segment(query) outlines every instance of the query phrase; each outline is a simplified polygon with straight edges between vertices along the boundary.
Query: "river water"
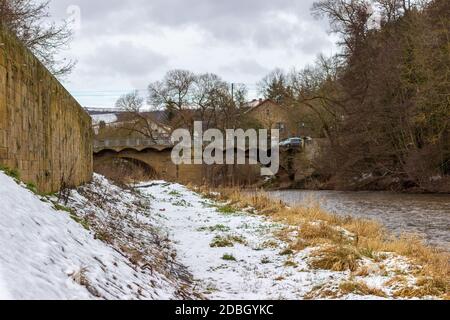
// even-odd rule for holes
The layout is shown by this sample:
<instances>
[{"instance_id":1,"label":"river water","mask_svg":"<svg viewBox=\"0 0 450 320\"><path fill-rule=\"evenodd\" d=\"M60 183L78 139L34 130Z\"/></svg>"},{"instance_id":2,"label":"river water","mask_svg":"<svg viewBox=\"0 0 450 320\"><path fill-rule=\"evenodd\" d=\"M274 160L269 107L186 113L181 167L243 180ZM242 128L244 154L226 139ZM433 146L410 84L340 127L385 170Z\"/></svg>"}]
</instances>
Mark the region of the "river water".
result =
<instances>
[{"instance_id":1,"label":"river water","mask_svg":"<svg viewBox=\"0 0 450 320\"><path fill-rule=\"evenodd\" d=\"M328 211L341 215L351 216L375 220L380 222L388 229L398 234L405 233L411 233L421 235L429 244L441 247L450 251L450 195L428 195L400 194L384 192L355 192L290 190L269 192L272 197L282 200L290 205L306 203L312 199L319 201L322 207Z\"/></svg>"}]
</instances>

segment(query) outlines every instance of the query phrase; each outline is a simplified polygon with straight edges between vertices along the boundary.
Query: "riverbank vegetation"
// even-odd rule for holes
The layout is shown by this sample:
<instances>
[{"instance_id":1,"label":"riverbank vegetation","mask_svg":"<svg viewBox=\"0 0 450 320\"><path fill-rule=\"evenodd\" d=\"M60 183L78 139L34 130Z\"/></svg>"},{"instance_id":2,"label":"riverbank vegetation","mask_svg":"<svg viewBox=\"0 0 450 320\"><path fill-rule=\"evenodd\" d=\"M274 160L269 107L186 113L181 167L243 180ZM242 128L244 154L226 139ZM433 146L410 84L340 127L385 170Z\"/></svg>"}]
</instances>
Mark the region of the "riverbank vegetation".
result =
<instances>
[{"instance_id":1,"label":"riverbank vegetation","mask_svg":"<svg viewBox=\"0 0 450 320\"><path fill-rule=\"evenodd\" d=\"M376 222L348 217L340 217L327 213L316 203L311 203L303 206L289 207L282 202L273 200L263 193L244 193L237 189L220 189L216 193L204 187L201 191L206 196L226 203L227 208L232 208L236 211L244 210L255 214L262 215L281 223L286 226L276 234L282 240L291 243L285 254L303 251L308 248L315 248L311 255L315 258L309 263L312 268L336 271L349 271L355 276L364 276L376 271L361 263L364 259L370 259L378 263L380 267L374 268L383 269L383 261L396 256L406 257L411 264L409 270L397 270L397 276L389 281L395 288L394 297L401 298L407 298L431 296L439 296L449 300L450 284L450 255L444 251L424 245L419 237L412 235L403 235L398 237L391 234ZM359 283L345 283L343 290L367 291L367 287L362 287ZM318 288L313 296L327 295L327 288ZM414 281L407 277L414 274Z\"/></svg>"},{"instance_id":2,"label":"riverbank vegetation","mask_svg":"<svg viewBox=\"0 0 450 320\"><path fill-rule=\"evenodd\" d=\"M261 82L261 90L266 96L292 109L293 118L302 119L303 125L313 129L315 137L322 138L320 157L313 163L316 178L324 188L385 190L429 192L450 192L450 84L448 78L450 70L450 3L446 0L415 1L393 0L356 1L338 0L323 0L315 3L313 13L330 21L332 30L339 38L340 53L331 57L320 57L316 64L299 71L293 71L287 74L279 70L272 73Z\"/></svg>"}]
</instances>

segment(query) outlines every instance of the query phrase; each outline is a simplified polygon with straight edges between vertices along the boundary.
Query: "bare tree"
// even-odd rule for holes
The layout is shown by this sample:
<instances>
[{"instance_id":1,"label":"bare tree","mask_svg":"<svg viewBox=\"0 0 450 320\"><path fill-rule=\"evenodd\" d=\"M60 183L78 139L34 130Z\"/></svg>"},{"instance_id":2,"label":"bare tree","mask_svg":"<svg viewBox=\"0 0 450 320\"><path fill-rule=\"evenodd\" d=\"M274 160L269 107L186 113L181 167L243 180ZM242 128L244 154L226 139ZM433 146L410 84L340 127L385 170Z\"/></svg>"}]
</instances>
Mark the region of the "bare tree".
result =
<instances>
[{"instance_id":1,"label":"bare tree","mask_svg":"<svg viewBox=\"0 0 450 320\"><path fill-rule=\"evenodd\" d=\"M340 43L344 47L346 55L347 54L355 53L358 47L365 39L368 31L370 19L373 13L372 7L369 0L324 0L314 3L312 10L314 15L318 17L327 16L330 22L333 32L340 35L342 39Z\"/></svg>"},{"instance_id":2,"label":"bare tree","mask_svg":"<svg viewBox=\"0 0 450 320\"><path fill-rule=\"evenodd\" d=\"M167 110L170 118L173 122L174 126L184 126L188 128L192 128L192 91L195 84L196 77L192 72L185 70L174 70L168 72L162 81L155 82L149 85L148 90L149 94L148 99L148 104L155 108Z\"/></svg>"},{"instance_id":3,"label":"bare tree","mask_svg":"<svg viewBox=\"0 0 450 320\"><path fill-rule=\"evenodd\" d=\"M279 69L275 69L266 76L258 83L259 93L262 94L265 98L270 99L280 104L285 105L291 103L292 97L292 89L289 82L288 76L283 70Z\"/></svg>"},{"instance_id":4,"label":"bare tree","mask_svg":"<svg viewBox=\"0 0 450 320\"><path fill-rule=\"evenodd\" d=\"M130 112L134 112L138 113L141 112L142 106L143 108L144 99L140 96L138 90L131 92L120 97L117 101L115 106L118 109Z\"/></svg>"},{"instance_id":5,"label":"bare tree","mask_svg":"<svg viewBox=\"0 0 450 320\"><path fill-rule=\"evenodd\" d=\"M209 73L199 75L185 70L174 70L167 73L163 80L155 82L149 85L149 92L148 103L153 107L159 109L164 109L169 115L173 128L184 127L192 130L194 120L198 120L202 121L206 127L221 127L225 121L227 124L231 124L231 117L237 112L235 112L243 103L246 91L244 86L236 86L232 95L231 85L224 81L217 75Z\"/></svg>"},{"instance_id":6,"label":"bare tree","mask_svg":"<svg viewBox=\"0 0 450 320\"><path fill-rule=\"evenodd\" d=\"M125 111L128 116L127 119L124 119L120 128L125 130L130 133L135 133L151 139L155 142L159 139L165 130L163 125L153 118L150 112L143 112L144 100L140 95L138 91L134 91L120 97L116 103L116 108L120 110Z\"/></svg>"},{"instance_id":7,"label":"bare tree","mask_svg":"<svg viewBox=\"0 0 450 320\"><path fill-rule=\"evenodd\" d=\"M370 184L385 186L393 180L398 181L397 188L417 187L426 190L449 190L449 122L448 81L445 81L449 68L449 56L446 48L450 34L449 4L447 0L414 1L400 0L324 0L315 4L314 13L328 17L332 24L333 31L341 35L343 52L337 69L327 67L327 63L318 63L313 70L298 75L298 96L303 98L304 103L317 110L317 116L328 125L328 136L332 144L323 154L328 156L329 170L335 178L334 182L349 186L361 183L364 188ZM381 24L371 25L370 20L375 14L381 17ZM431 183L432 177L439 177L437 182ZM355 178L367 177L356 183ZM338 72L323 72L334 69Z\"/></svg>"},{"instance_id":8,"label":"bare tree","mask_svg":"<svg viewBox=\"0 0 450 320\"><path fill-rule=\"evenodd\" d=\"M214 74L208 73L206 74L196 75L192 91L192 95L191 106L195 108L198 114L197 117L203 121L205 127L208 128L217 124L217 116L223 102L221 98L224 93L228 92L228 85L218 76Z\"/></svg>"},{"instance_id":9,"label":"bare tree","mask_svg":"<svg viewBox=\"0 0 450 320\"><path fill-rule=\"evenodd\" d=\"M65 21L60 24L46 22L50 16L49 11L49 6L50 0L41 1L27 0L0 0L0 24L8 29L16 35L46 66L54 75L59 76L66 75L71 72L75 65L75 61L68 61L57 57L59 52L63 49L67 47L72 38L72 33L68 25Z\"/></svg>"}]
</instances>

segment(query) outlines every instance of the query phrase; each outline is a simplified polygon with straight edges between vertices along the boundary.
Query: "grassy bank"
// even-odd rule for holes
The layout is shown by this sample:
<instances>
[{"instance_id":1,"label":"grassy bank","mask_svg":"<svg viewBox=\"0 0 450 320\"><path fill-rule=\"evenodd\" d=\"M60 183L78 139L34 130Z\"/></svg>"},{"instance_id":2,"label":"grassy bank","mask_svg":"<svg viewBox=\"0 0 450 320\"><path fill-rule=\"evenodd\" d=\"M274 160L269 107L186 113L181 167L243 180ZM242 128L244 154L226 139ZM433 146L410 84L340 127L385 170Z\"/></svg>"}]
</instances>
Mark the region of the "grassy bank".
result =
<instances>
[{"instance_id":1,"label":"grassy bank","mask_svg":"<svg viewBox=\"0 0 450 320\"><path fill-rule=\"evenodd\" d=\"M394 295L398 298L409 298L435 296L450 300L450 255L444 251L424 245L420 238L410 235L395 236L386 230L376 222L348 217L341 217L330 214L323 210L318 203L313 203L303 206L289 207L282 202L273 200L263 193L244 193L237 189L229 189L211 190L203 187L200 191L209 198L226 203L222 209L229 212L243 210L256 214L265 216L287 226L277 234L282 240L290 242L290 246L286 253L301 251L313 247L311 267L319 269L338 271L349 271L356 276L363 276L372 272L360 263L363 259L369 259L375 262L383 269L383 261L397 255L407 258L411 265L408 271L399 270L397 276L389 283L397 288ZM358 283L346 283L342 290L346 291L350 290L359 291L369 290ZM332 296L331 292L327 293L323 288L317 288L318 294L324 296Z\"/></svg>"}]
</instances>

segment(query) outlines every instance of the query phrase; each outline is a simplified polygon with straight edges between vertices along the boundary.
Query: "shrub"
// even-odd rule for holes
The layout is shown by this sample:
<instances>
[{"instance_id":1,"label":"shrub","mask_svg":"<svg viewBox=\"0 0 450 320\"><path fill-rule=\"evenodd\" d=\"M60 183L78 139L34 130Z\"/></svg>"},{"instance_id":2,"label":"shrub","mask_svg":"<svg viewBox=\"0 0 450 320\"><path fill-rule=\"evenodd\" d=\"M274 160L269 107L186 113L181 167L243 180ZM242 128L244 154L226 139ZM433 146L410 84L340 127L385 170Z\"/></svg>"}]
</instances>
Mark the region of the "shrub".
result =
<instances>
[{"instance_id":1,"label":"shrub","mask_svg":"<svg viewBox=\"0 0 450 320\"><path fill-rule=\"evenodd\" d=\"M233 255L229 254L224 254L222 258L223 260L228 261L237 261L235 257Z\"/></svg>"},{"instance_id":2,"label":"shrub","mask_svg":"<svg viewBox=\"0 0 450 320\"><path fill-rule=\"evenodd\" d=\"M235 243L242 244L246 244L246 243L245 239L239 236L233 235L229 235L225 237L220 236L216 236L213 240L210 245L210 247L233 247Z\"/></svg>"},{"instance_id":3,"label":"shrub","mask_svg":"<svg viewBox=\"0 0 450 320\"><path fill-rule=\"evenodd\" d=\"M235 214L236 212L236 211L233 207L229 205L224 205L226 206L222 206L218 208L218 212L222 214Z\"/></svg>"},{"instance_id":4,"label":"shrub","mask_svg":"<svg viewBox=\"0 0 450 320\"><path fill-rule=\"evenodd\" d=\"M233 247L234 245L232 241L227 238L224 238L219 236L214 238L210 245L211 248L218 248L229 247Z\"/></svg>"}]
</instances>

